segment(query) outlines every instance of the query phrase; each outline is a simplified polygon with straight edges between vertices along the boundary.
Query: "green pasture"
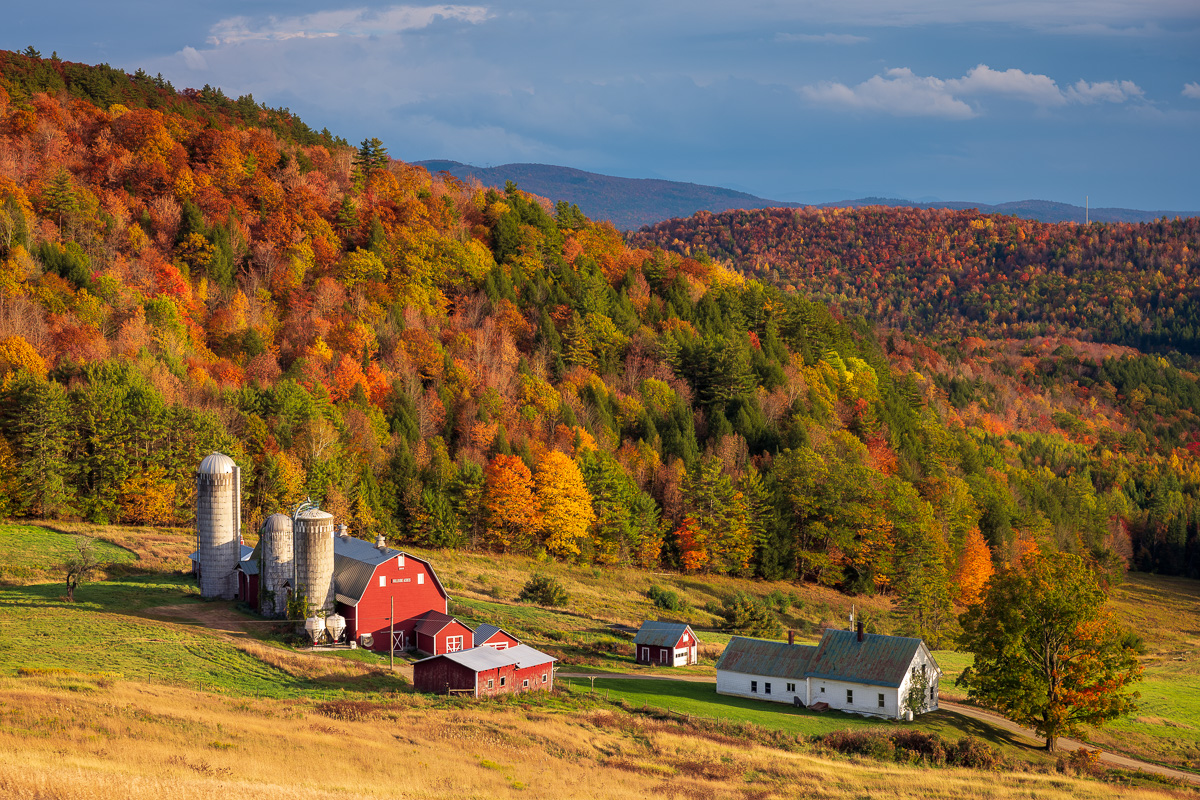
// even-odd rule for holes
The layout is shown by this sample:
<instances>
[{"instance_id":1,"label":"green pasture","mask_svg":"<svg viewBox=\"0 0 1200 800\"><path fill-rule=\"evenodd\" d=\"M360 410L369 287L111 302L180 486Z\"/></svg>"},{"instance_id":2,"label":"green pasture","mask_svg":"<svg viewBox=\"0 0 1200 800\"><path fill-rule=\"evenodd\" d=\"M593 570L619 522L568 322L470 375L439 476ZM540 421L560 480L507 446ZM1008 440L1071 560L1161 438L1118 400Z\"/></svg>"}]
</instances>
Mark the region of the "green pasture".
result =
<instances>
[{"instance_id":1,"label":"green pasture","mask_svg":"<svg viewBox=\"0 0 1200 800\"><path fill-rule=\"evenodd\" d=\"M716 694L713 682L596 678L594 691L587 679L572 679L570 692L584 694L595 693L614 701L624 700L631 708L651 707L660 710L735 723L747 723L794 735L810 736L845 729L909 726L937 734L951 742L968 735L986 740L1007 756L1017 756L1025 760L1044 760L1038 749L1041 744L948 710L926 713L911 723L875 719L833 711L820 713L787 705ZM565 684L565 679L559 679L560 685Z\"/></svg>"},{"instance_id":2,"label":"green pasture","mask_svg":"<svg viewBox=\"0 0 1200 800\"><path fill-rule=\"evenodd\" d=\"M0 523L0 582L24 581L50 575L69 559L77 553L77 536L60 533L40 526L6 523ZM100 564L130 564L137 561L137 555L131 551L113 544L98 539L93 541L93 548Z\"/></svg>"}]
</instances>

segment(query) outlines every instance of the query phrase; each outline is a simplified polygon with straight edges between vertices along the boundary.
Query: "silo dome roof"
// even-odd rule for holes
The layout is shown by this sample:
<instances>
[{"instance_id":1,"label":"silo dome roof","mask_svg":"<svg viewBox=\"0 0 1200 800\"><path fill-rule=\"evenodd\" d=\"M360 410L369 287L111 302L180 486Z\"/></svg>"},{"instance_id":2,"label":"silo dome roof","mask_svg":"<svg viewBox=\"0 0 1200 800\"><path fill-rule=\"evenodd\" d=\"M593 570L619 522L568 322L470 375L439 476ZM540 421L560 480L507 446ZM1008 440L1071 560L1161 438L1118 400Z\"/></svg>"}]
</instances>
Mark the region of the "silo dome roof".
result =
<instances>
[{"instance_id":1,"label":"silo dome roof","mask_svg":"<svg viewBox=\"0 0 1200 800\"><path fill-rule=\"evenodd\" d=\"M263 531L269 533L285 532L290 533L292 530L292 521L290 517L281 513L276 513L267 517L263 524Z\"/></svg>"},{"instance_id":2,"label":"silo dome roof","mask_svg":"<svg viewBox=\"0 0 1200 800\"><path fill-rule=\"evenodd\" d=\"M304 511L297 515L297 519L314 520L321 520L319 521L333 519L333 515L318 508L312 508Z\"/></svg>"},{"instance_id":3,"label":"silo dome roof","mask_svg":"<svg viewBox=\"0 0 1200 800\"><path fill-rule=\"evenodd\" d=\"M231 474L234 470L236 466L234 461L229 457L223 454L214 452L203 459L197 471L203 474Z\"/></svg>"}]
</instances>

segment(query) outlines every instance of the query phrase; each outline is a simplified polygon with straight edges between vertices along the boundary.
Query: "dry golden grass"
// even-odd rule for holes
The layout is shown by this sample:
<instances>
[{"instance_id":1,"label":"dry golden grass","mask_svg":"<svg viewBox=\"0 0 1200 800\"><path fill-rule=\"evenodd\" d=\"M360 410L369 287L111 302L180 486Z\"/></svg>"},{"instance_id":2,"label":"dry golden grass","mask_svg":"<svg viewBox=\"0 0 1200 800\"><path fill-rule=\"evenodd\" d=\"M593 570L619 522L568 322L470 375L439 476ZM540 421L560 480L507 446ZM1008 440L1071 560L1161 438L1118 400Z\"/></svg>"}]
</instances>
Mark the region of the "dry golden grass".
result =
<instances>
[{"instance_id":1,"label":"dry golden grass","mask_svg":"<svg viewBox=\"0 0 1200 800\"><path fill-rule=\"evenodd\" d=\"M224 800L236 793L259 798L401 797L412 798L620 798L659 797L733 799L790 797L845 798L1078 798L1147 800L1172 796L1169 792L1133 789L1057 775L1030 773L981 773L958 769L921 769L853 760L828 761L811 754L751 745L722 734L608 710L547 713L494 702L449 709L419 695L400 695L382 702L320 703L301 700L230 699L166 687L112 681L83 674L0 679L0 796L25 800L108 800L151 797Z\"/></svg>"},{"instance_id":2,"label":"dry golden grass","mask_svg":"<svg viewBox=\"0 0 1200 800\"><path fill-rule=\"evenodd\" d=\"M235 648L251 656L296 678L312 680L327 680L333 678L354 678L372 675L381 675L387 671L377 666L334 656L300 652L264 644L256 640L244 638L232 638L229 643Z\"/></svg>"},{"instance_id":3,"label":"dry golden grass","mask_svg":"<svg viewBox=\"0 0 1200 800\"><path fill-rule=\"evenodd\" d=\"M83 535L103 540L128 549L137 555L137 560L132 566L139 571L152 572L174 572L191 570L191 563L188 557L195 549L195 530L188 528L130 527L115 525L98 525L82 522L32 520L27 523L68 535Z\"/></svg>"}]
</instances>

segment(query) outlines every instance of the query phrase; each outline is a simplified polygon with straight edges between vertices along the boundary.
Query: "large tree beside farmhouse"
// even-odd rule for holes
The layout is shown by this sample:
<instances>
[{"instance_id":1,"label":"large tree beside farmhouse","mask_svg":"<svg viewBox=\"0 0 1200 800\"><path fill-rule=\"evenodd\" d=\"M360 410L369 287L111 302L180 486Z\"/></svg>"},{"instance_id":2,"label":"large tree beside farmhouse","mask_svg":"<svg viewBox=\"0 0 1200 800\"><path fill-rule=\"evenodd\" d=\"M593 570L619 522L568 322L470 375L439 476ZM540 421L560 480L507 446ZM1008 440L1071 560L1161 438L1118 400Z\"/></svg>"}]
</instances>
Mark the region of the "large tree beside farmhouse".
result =
<instances>
[{"instance_id":1,"label":"large tree beside farmhouse","mask_svg":"<svg viewBox=\"0 0 1200 800\"><path fill-rule=\"evenodd\" d=\"M988 582L982 602L969 608L962 618L962 644L975 655L974 665L965 671L958 682L968 687L970 697L997 709L1018 723L1029 725L1046 738L1046 749L1053 751L1060 736L1075 733L1080 725L1098 725L1134 711L1138 693L1128 691L1129 684L1140 679L1142 669L1129 636L1110 621L1103 607L1106 597L1093 572L1075 554L1033 552L1016 565L1001 570Z\"/></svg>"}]
</instances>

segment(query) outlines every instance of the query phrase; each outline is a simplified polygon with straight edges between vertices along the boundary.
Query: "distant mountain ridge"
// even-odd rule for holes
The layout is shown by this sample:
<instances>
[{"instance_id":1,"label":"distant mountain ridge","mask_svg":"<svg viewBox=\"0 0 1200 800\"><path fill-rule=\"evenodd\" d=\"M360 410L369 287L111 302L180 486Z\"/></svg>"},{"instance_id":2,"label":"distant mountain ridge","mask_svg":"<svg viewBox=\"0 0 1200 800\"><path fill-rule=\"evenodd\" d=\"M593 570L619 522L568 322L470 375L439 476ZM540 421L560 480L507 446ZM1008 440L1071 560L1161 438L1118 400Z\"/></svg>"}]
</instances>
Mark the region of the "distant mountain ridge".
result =
<instances>
[{"instance_id":1,"label":"distant mountain ridge","mask_svg":"<svg viewBox=\"0 0 1200 800\"><path fill-rule=\"evenodd\" d=\"M721 187L657 179L636 179L616 177L560 166L524 163L507 164L494 167L478 167L451 160L426 160L413 162L435 173L444 171L460 179L476 178L485 185L503 187L506 181L513 181L523 190L552 199L575 203L589 218L610 221L621 230L634 230L669 219L689 217L699 211L719 212L736 209L820 207L858 207L874 205L928 209L944 208L958 210L976 208L982 213L1010 215L1044 222L1084 222L1086 217L1098 222L1147 222L1162 218L1200 216L1200 212L1155 210L1149 211L1121 208L1092 208L1089 213L1084 207L1051 201L1029 200L992 204L959 201L917 202L893 198L871 197L815 204L776 201Z\"/></svg>"}]
</instances>

